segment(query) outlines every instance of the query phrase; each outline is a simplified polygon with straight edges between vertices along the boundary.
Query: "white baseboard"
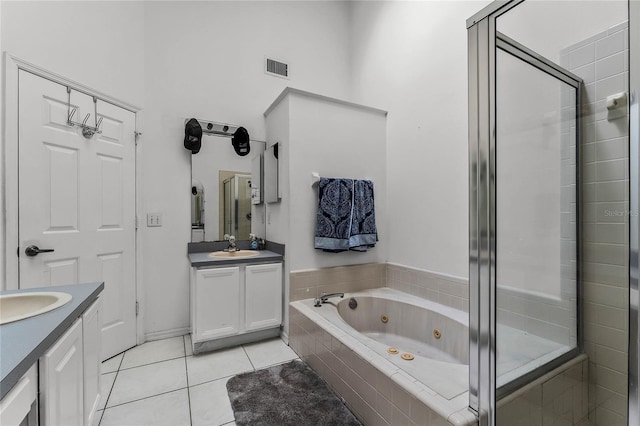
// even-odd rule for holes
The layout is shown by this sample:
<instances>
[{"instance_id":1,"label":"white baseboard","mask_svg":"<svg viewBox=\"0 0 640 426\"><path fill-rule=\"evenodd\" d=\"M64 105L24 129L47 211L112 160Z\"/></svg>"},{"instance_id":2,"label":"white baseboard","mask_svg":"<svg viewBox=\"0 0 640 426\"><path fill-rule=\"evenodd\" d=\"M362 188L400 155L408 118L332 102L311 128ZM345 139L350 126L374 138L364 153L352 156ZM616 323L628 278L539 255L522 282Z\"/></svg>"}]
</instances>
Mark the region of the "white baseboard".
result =
<instances>
[{"instance_id":1,"label":"white baseboard","mask_svg":"<svg viewBox=\"0 0 640 426\"><path fill-rule=\"evenodd\" d=\"M180 336L191 333L190 327L183 327L175 329L156 332L146 333L144 337L145 337L145 342L164 339L174 337Z\"/></svg>"}]
</instances>

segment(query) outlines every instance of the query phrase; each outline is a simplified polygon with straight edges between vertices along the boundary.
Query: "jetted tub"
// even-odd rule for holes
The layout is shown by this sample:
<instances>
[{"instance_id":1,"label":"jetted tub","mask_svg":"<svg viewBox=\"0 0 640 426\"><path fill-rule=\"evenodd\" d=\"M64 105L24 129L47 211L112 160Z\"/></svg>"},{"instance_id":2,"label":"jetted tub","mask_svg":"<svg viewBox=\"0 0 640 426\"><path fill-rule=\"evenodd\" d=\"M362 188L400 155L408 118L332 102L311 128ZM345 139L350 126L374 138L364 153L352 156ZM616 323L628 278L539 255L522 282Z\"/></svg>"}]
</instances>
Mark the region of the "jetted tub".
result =
<instances>
[{"instance_id":1,"label":"jetted tub","mask_svg":"<svg viewBox=\"0 0 640 426\"><path fill-rule=\"evenodd\" d=\"M468 313L389 288L380 288L345 294L344 298L332 298L320 307L315 307L313 299L292 302L291 306L369 363L445 419L457 411L465 411L468 404Z\"/></svg>"}]
</instances>

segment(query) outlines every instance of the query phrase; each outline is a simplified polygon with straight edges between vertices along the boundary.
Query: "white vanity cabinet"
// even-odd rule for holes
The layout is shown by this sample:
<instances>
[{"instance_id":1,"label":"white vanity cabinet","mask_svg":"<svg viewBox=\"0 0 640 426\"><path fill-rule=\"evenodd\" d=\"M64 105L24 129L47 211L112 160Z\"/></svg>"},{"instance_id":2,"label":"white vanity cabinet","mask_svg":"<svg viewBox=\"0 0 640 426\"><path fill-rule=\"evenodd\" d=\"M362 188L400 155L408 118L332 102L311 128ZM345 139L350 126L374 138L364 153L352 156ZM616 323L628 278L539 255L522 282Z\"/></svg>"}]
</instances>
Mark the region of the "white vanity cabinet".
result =
<instances>
[{"instance_id":1,"label":"white vanity cabinet","mask_svg":"<svg viewBox=\"0 0 640 426\"><path fill-rule=\"evenodd\" d=\"M252 265L246 267L245 278L245 326L247 331L254 331L280 325L282 320L282 263L274 264Z\"/></svg>"},{"instance_id":2,"label":"white vanity cabinet","mask_svg":"<svg viewBox=\"0 0 640 426\"><path fill-rule=\"evenodd\" d=\"M33 409L37 402L38 385L37 372L37 362L22 376L18 382L7 394L0 402L0 425L19 425L34 426L38 424L37 415L37 409Z\"/></svg>"},{"instance_id":3,"label":"white vanity cabinet","mask_svg":"<svg viewBox=\"0 0 640 426\"><path fill-rule=\"evenodd\" d=\"M83 345L82 320L78 319L67 331L40 359L39 367L40 373L40 417L42 426L56 425L75 426L81 426L84 422L84 397L83 393L84 385Z\"/></svg>"},{"instance_id":4,"label":"white vanity cabinet","mask_svg":"<svg viewBox=\"0 0 640 426\"><path fill-rule=\"evenodd\" d=\"M100 370L101 302L99 297L73 324L39 360L39 403L41 426L63 425L67 426L92 424L93 418L96 414L100 399Z\"/></svg>"},{"instance_id":5,"label":"white vanity cabinet","mask_svg":"<svg viewBox=\"0 0 640 426\"><path fill-rule=\"evenodd\" d=\"M226 265L219 267L209 267L193 268L191 290L191 321L193 350L197 353L245 343L279 335L282 318L282 262L273 263Z\"/></svg>"},{"instance_id":6,"label":"white vanity cabinet","mask_svg":"<svg viewBox=\"0 0 640 426\"><path fill-rule=\"evenodd\" d=\"M238 301L240 297L240 267L222 267L216 268L197 269L194 290L192 330L194 341L198 342L238 334L240 321L238 307Z\"/></svg>"},{"instance_id":7,"label":"white vanity cabinet","mask_svg":"<svg viewBox=\"0 0 640 426\"><path fill-rule=\"evenodd\" d=\"M83 347L83 366L84 424L89 425L93 424L93 420L97 413L101 397L100 390L101 344L102 322L102 298L98 298L82 315Z\"/></svg>"}]
</instances>

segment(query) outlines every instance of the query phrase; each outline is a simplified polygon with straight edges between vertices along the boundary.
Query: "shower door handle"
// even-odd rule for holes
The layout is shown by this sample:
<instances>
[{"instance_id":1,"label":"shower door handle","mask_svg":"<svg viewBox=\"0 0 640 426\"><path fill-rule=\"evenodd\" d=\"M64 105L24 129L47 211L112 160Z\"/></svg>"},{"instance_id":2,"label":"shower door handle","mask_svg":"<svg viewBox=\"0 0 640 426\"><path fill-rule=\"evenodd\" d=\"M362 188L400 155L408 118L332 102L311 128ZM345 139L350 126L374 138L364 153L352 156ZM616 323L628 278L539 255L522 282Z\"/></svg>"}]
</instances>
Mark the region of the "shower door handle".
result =
<instances>
[{"instance_id":1,"label":"shower door handle","mask_svg":"<svg viewBox=\"0 0 640 426\"><path fill-rule=\"evenodd\" d=\"M25 254L30 257L32 257L38 255L39 253L54 252L54 249L41 249L38 247L34 245L29 245L25 250Z\"/></svg>"}]
</instances>

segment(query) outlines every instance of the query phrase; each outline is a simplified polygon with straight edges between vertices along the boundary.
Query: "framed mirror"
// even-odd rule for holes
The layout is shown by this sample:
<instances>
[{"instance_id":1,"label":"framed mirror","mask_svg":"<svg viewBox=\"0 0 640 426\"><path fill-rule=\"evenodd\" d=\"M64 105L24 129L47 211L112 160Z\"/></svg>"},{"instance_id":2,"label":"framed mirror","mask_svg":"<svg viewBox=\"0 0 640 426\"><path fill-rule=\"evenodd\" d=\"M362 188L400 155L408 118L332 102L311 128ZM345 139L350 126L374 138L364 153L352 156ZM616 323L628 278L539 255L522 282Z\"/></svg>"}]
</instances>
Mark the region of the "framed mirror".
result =
<instances>
[{"instance_id":1,"label":"framed mirror","mask_svg":"<svg viewBox=\"0 0 640 426\"><path fill-rule=\"evenodd\" d=\"M252 195L261 184L261 167L256 167L265 151L265 142L251 140L249 154L244 156L237 155L229 137L206 134L202 138L202 145L199 153L191 155L191 174L192 178L191 195L191 241L195 242L224 240L224 234L235 235L237 240L249 240L249 232L266 239L265 210L264 203L254 200L252 204Z\"/></svg>"}]
</instances>

